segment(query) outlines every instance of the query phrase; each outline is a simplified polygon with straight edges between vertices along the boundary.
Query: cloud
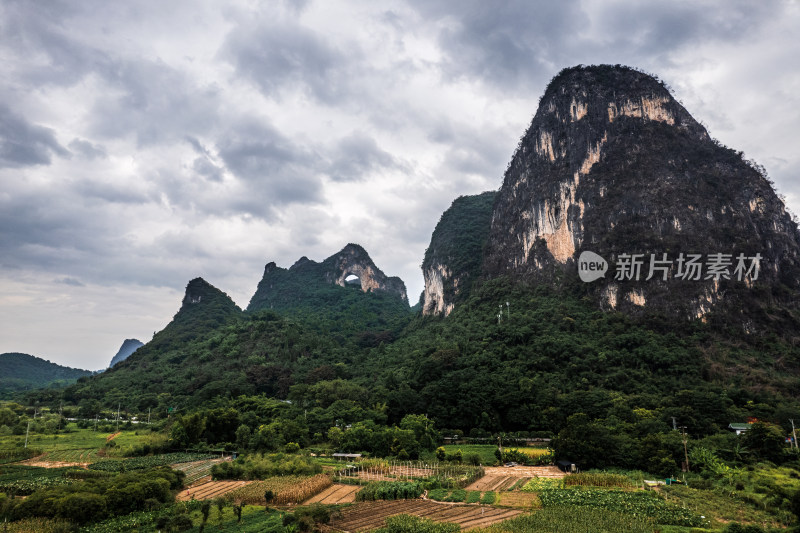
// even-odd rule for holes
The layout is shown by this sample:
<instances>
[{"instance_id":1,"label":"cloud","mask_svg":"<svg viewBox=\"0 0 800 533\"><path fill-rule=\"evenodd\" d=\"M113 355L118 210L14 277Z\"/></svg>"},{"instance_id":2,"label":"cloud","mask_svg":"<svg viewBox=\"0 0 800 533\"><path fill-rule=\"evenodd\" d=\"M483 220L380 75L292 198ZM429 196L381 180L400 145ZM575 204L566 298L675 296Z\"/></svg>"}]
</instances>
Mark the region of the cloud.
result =
<instances>
[{"instance_id":1,"label":"cloud","mask_svg":"<svg viewBox=\"0 0 800 533\"><path fill-rule=\"evenodd\" d=\"M0 104L0 168L15 168L36 165L49 165L51 161L51 155L55 154L61 157L70 157L71 153L57 142L54 129L31 124L21 117L13 112L4 104Z\"/></svg>"},{"instance_id":2,"label":"cloud","mask_svg":"<svg viewBox=\"0 0 800 533\"><path fill-rule=\"evenodd\" d=\"M347 74L347 65L352 61L353 49L346 53L330 43L319 34L289 20L284 20L279 24L257 19L253 21L243 22L230 32L222 49L221 56L236 68L238 75L254 83L266 95L278 99L285 93L299 90L327 104L334 104L350 94L350 81Z\"/></svg>"},{"instance_id":3,"label":"cloud","mask_svg":"<svg viewBox=\"0 0 800 533\"><path fill-rule=\"evenodd\" d=\"M71 286L78 287L85 287L84 283L77 279L69 277L58 279L54 282Z\"/></svg>"},{"instance_id":4,"label":"cloud","mask_svg":"<svg viewBox=\"0 0 800 533\"><path fill-rule=\"evenodd\" d=\"M370 174L380 172L384 169L393 169L404 167L394 156L380 148L373 137L360 132L355 132L337 141L334 151L333 160L327 170L330 177L335 181L361 181L368 178Z\"/></svg>"},{"instance_id":5,"label":"cloud","mask_svg":"<svg viewBox=\"0 0 800 533\"><path fill-rule=\"evenodd\" d=\"M68 148L74 153L79 154L85 158L90 160L107 158L107 153L104 147L100 145L96 145L86 140L75 138L69 143Z\"/></svg>"}]
</instances>

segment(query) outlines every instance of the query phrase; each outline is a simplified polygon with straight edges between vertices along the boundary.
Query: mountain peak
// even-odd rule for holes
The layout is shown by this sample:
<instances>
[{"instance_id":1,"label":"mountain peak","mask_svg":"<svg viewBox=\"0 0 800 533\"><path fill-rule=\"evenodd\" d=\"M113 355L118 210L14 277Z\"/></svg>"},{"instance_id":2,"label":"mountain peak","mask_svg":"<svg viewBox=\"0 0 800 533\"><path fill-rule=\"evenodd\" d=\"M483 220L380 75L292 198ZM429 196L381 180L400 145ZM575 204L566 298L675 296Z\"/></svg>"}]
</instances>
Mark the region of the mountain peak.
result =
<instances>
[{"instance_id":1,"label":"mountain peak","mask_svg":"<svg viewBox=\"0 0 800 533\"><path fill-rule=\"evenodd\" d=\"M733 284L729 278L708 278L705 271L699 280L674 282L680 270L679 260L693 254L706 259L717 254L763 258L758 284L776 296L787 293L779 285L796 291L800 250L797 229L763 173L743 159L743 155L712 140L702 126L671 95L663 83L648 74L627 67L603 65L565 69L551 81L541 99L538 110L512 158L494 206L483 270L488 277L507 274L560 284L577 279L577 259L583 251L595 252L613 264L608 275L583 289L600 294L604 308L642 310L646 307L701 318L723 299L733 308L750 298L745 283ZM648 262L638 279L615 279L614 263L631 255ZM651 257L665 258L670 261L666 279L646 279Z\"/></svg>"},{"instance_id":2,"label":"mountain peak","mask_svg":"<svg viewBox=\"0 0 800 533\"><path fill-rule=\"evenodd\" d=\"M262 309L293 307L302 304L303 295L309 296L308 291L314 292L318 288L333 285L348 288L347 277L358 276L361 292L378 292L396 295L407 305L407 296L404 282L399 277L388 277L377 267L363 247L357 244L349 243L342 250L318 263L303 256L288 269L279 268L270 262L265 269L265 273L247 309L251 311Z\"/></svg>"},{"instance_id":3,"label":"mountain peak","mask_svg":"<svg viewBox=\"0 0 800 533\"><path fill-rule=\"evenodd\" d=\"M114 356L109 364L109 368L122 361L126 359L136 351L140 347L144 345L142 342L137 339L126 339L118 351Z\"/></svg>"}]
</instances>

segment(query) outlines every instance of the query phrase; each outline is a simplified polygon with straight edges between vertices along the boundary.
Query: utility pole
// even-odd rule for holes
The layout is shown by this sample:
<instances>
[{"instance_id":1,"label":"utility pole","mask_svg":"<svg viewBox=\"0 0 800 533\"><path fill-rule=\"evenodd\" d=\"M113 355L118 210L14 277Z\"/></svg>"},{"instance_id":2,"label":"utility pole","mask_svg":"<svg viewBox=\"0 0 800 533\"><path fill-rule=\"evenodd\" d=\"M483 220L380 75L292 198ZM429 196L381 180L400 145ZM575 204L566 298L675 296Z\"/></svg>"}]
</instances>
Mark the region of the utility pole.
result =
<instances>
[{"instance_id":1,"label":"utility pole","mask_svg":"<svg viewBox=\"0 0 800 533\"><path fill-rule=\"evenodd\" d=\"M116 426L116 430L118 431L119 424L120 412L121 403L118 403L118 408Z\"/></svg>"},{"instance_id":2,"label":"utility pole","mask_svg":"<svg viewBox=\"0 0 800 533\"><path fill-rule=\"evenodd\" d=\"M151 408L148 408L148 420L147 422L149 426L150 423L150 416Z\"/></svg>"},{"instance_id":3,"label":"utility pole","mask_svg":"<svg viewBox=\"0 0 800 533\"><path fill-rule=\"evenodd\" d=\"M27 448L28 438L29 430L31 422L29 419L26 432L26 436L25 443L24 447Z\"/></svg>"},{"instance_id":4,"label":"utility pole","mask_svg":"<svg viewBox=\"0 0 800 533\"><path fill-rule=\"evenodd\" d=\"M690 467L689 463L687 447L687 440L686 431L685 433L686 426L681 426L680 428L682 431L682 439L684 448L686 465L686 471L690 471Z\"/></svg>"},{"instance_id":5,"label":"utility pole","mask_svg":"<svg viewBox=\"0 0 800 533\"><path fill-rule=\"evenodd\" d=\"M792 420L791 418L790 421L792 426L793 442L796 449L800 449L800 445L798 444L797 439L796 431L793 418Z\"/></svg>"}]
</instances>

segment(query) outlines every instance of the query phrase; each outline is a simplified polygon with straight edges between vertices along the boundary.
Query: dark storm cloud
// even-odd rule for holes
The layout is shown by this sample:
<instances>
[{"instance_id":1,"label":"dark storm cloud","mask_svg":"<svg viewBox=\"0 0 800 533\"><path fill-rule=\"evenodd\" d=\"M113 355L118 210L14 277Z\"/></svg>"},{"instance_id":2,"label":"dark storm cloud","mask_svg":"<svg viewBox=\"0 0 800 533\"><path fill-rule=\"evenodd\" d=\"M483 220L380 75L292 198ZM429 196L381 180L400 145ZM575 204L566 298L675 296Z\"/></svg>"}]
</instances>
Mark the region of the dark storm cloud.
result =
<instances>
[{"instance_id":1,"label":"dark storm cloud","mask_svg":"<svg viewBox=\"0 0 800 533\"><path fill-rule=\"evenodd\" d=\"M253 82L267 95L278 98L283 90L303 90L320 101L331 104L349 96L349 80L346 66L351 60L352 50L346 54L327 42L321 36L306 28L293 23L273 24L258 21L244 24L231 31L222 50L222 57L233 65L239 75Z\"/></svg>"},{"instance_id":2,"label":"dark storm cloud","mask_svg":"<svg viewBox=\"0 0 800 533\"><path fill-rule=\"evenodd\" d=\"M187 138L186 132L206 131L213 129L219 122L217 111L220 97L217 87L198 85L186 74L160 61L130 60L120 64L116 72L107 81L119 90L96 96L90 119L90 126L93 133L101 137L121 138L134 133L139 147Z\"/></svg>"},{"instance_id":3,"label":"dark storm cloud","mask_svg":"<svg viewBox=\"0 0 800 533\"><path fill-rule=\"evenodd\" d=\"M780 2L752 2L744 0L726 2L721 10L719 3L688 1L661 3L645 3L607 4L592 24L614 38L607 41L620 51L634 49L642 57L665 54L693 43L716 41L745 41L752 35L752 31L783 8Z\"/></svg>"},{"instance_id":4,"label":"dark storm cloud","mask_svg":"<svg viewBox=\"0 0 800 533\"><path fill-rule=\"evenodd\" d=\"M321 181L316 167L320 164L320 158L316 153L294 143L272 126L261 122L251 121L234 126L217 146L217 150L228 171L241 181L246 190L246 194L238 195L231 199L230 207L258 216L269 218L273 209L283 204L298 203L313 203L321 200Z\"/></svg>"},{"instance_id":5,"label":"dark storm cloud","mask_svg":"<svg viewBox=\"0 0 800 533\"><path fill-rule=\"evenodd\" d=\"M334 160L328 169L329 176L335 181L343 182L352 181L360 181L370 177L370 174L378 172L384 169L402 168L402 164L389 153L381 149L373 138L362 133L356 132L338 141L333 156Z\"/></svg>"},{"instance_id":6,"label":"dark storm cloud","mask_svg":"<svg viewBox=\"0 0 800 533\"><path fill-rule=\"evenodd\" d=\"M485 83L501 86L517 86L538 78L540 70L547 70L553 61L558 61L563 53L561 43L575 38L579 31L589 23L577 0L567 0L559 2L541 1L537 2L517 1L498 3L470 0L455 4L445 1L410 1L425 19L444 23L437 39L447 58L443 66L445 75L452 77L465 76L479 78Z\"/></svg>"},{"instance_id":7,"label":"dark storm cloud","mask_svg":"<svg viewBox=\"0 0 800 533\"><path fill-rule=\"evenodd\" d=\"M50 165L52 153L62 157L70 157L70 152L60 145L56 139L54 130L29 123L22 117L14 113L5 104L0 104L0 168L9 167L14 168L35 165Z\"/></svg>"},{"instance_id":8,"label":"dark storm cloud","mask_svg":"<svg viewBox=\"0 0 800 533\"><path fill-rule=\"evenodd\" d=\"M634 66L647 66L657 57L662 63L676 50L701 42L745 40L757 26L783 8L781 3L737 1L728 3L721 9L719 3L687 1L663 3L641 2L611 2L599 4L591 17L579 0L556 2L541 0L535 2L518 0L499 4L473 0L458 3L457 8L449 1L410 0L425 19L441 23L438 41L445 55L442 67L445 76L473 78L507 91L527 90L531 84L544 82L560 69L577 64L601 61L612 62L608 58L638 62Z\"/></svg>"},{"instance_id":9,"label":"dark storm cloud","mask_svg":"<svg viewBox=\"0 0 800 533\"><path fill-rule=\"evenodd\" d=\"M3 251L1 261L3 265L12 267L34 265L38 268L58 270L62 264L85 261L88 254L106 255L106 238L115 231L113 221L103 215L86 208L82 199L65 188L46 191L12 191L5 195L0 195L0 247Z\"/></svg>"},{"instance_id":10,"label":"dark storm cloud","mask_svg":"<svg viewBox=\"0 0 800 533\"><path fill-rule=\"evenodd\" d=\"M73 16L88 14L82 12L85 8L83 3L54 1L38 2L12 1L3 3L0 24L0 46L20 57L31 58L23 63L18 74L23 81L36 85L71 85L79 81L89 72L102 72L110 75L114 68L113 61L102 51L85 45L70 35L70 21Z\"/></svg>"}]
</instances>

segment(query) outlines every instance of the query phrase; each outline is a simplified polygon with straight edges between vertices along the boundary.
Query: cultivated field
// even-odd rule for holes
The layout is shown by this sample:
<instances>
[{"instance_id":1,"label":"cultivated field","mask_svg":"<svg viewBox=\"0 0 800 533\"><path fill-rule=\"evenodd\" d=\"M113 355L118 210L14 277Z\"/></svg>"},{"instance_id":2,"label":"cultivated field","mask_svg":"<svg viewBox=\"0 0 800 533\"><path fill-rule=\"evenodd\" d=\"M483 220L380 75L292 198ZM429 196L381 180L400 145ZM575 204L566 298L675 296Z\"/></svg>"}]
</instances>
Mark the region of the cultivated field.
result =
<instances>
[{"instance_id":1,"label":"cultivated field","mask_svg":"<svg viewBox=\"0 0 800 533\"><path fill-rule=\"evenodd\" d=\"M350 503L355 502L356 494L363 487L352 485L338 484L334 484L311 498L303 502L304 505L315 503L327 504L333 504Z\"/></svg>"},{"instance_id":2,"label":"cultivated field","mask_svg":"<svg viewBox=\"0 0 800 533\"><path fill-rule=\"evenodd\" d=\"M171 468L185 472L186 476L184 483L187 486L211 480L210 473L212 467L217 464L231 459L229 458L217 458L188 462L179 463L170 465Z\"/></svg>"},{"instance_id":3,"label":"cultivated field","mask_svg":"<svg viewBox=\"0 0 800 533\"><path fill-rule=\"evenodd\" d=\"M211 499L223 496L237 489L252 483L252 481L210 481L182 491L176 497L177 501L203 500Z\"/></svg>"},{"instance_id":4,"label":"cultivated field","mask_svg":"<svg viewBox=\"0 0 800 533\"><path fill-rule=\"evenodd\" d=\"M486 475L469 485L466 489L470 491L478 491L482 492L493 491L507 491L521 488L526 482L535 477L551 479L560 479L567 475L555 467L526 467L518 466L516 467L486 467L485 470Z\"/></svg>"},{"instance_id":5,"label":"cultivated field","mask_svg":"<svg viewBox=\"0 0 800 533\"><path fill-rule=\"evenodd\" d=\"M384 501L364 502L356 504L342 512L342 516L333 520L330 525L337 530L352 532L361 531L368 531L382 527L387 517L400 514L408 514L422 517L441 522L447 522L459 524L463 530L489 526L519 515L522 511L515 509L501 509L485 506L458 505L439 503L423 500L396 500L392 501Z\"/></svg>"},{"instance_id":6,"label":"cultivated field","mask_svg":"<svg viewBox=\"0 0 800 533\"><path fill-rule=\"evenodd\" d=\"M226 499L236 502L258 505L265 504L264 495L269 489L273 494L273 498L269 503L275 505L297 504L305 501L331 486L333 481L327 474L319 474L311 477L305 476L276 476L253 482L227 494Z\"/></svg>"}]
</instances>

